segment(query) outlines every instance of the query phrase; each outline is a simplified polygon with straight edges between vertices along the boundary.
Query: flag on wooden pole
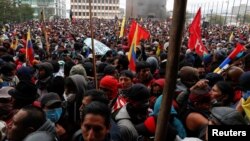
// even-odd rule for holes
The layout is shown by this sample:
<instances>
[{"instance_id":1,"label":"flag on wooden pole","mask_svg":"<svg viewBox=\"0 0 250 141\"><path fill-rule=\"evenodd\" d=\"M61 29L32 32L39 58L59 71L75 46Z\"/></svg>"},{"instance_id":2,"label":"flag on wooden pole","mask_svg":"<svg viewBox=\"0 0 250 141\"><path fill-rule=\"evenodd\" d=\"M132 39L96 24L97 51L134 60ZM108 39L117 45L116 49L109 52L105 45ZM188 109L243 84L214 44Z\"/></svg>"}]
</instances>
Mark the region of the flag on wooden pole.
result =
<instances>
[{"instance_id":1,"label":"flag on wooden pole","mask_svg":"<svg viewBox=\"0 0 250 141\"><path fill-rule=\"evenodd\" d=\"M135 32L133 38L133 39L129 52L128 56L129 64L129 68L132 72L136 72L136 44L138 33L138 24L136 24Z\"/></svg>"},{"instance_id":2,"label":"flag on wooden pole","mask_svg":"<svg viewBox=\"0 0 250 141\"><path fill-rule=\"evenodd\" d=\"M126 20L126 17L124 16L122 21L120 33L119 38L123 37L124 33L124 29Z\"/></svg>"},{"instance_id":3,"label":"flag on wooden pole","mask_svg":"<svg viewBox=\"0 0 250 141\"><path fill-rule=\"evenodd\" d=\"M214 71L214 73L218 73L219 74L223 71L227 69L229 67L229 63L234 59L236 58L236 56L244 50L245 50L245 47L239 43L238 42L236 47L230 54L219 66L220 67L217 67Z\"/></svg>"},{"instance_id":4,"label":"flag on wooden pole","mask_svg":"<svg viewBox=\"0 0 250 141\"><path fill-rule=\"evenodd\" d=\"M194 19L190 25L189 30L189 35L188 48L192 50L196 50L195 51L198 55L202 57L206 54L207 54L208 51L207 50L203 44L201 38L201 23L200 25L201 17L201 8L199 8Z\"/></svg>"},{"instance_id":5,"label":"flag on wooden pole","mask_svg":"<svg viewBox=\"0 0 250 141\"><path fill-rule=\"evenodd\" d=\"M130 27L128 38L128 46L130 47L133 40L136 27L138 26L138 33L139 33L136 41L136 45L139 45L140 44L140 40L144 39L147 40L149 39L150 35L149 31L148 31L137 23L137 22L133 20Z\"/></svg>"},{"instance_id":6,"label":"flag on wooden pole","mask_svg":"<svg viewBox=\"0 0 250 141\"><path fill-rule=\"evenodd\" d=\"M233 31L230 35L229 40L230 43L232 43L234 38L234 34Z\"/></svg>"},{"instance_id":7,"label":"flag on wooden pole","mask_svg":"<svg viewBox=\"0 0 250 141\"><path fill-rule=\"evenodd\" d=\"M26 61L28 61L28 64L32 64L34 59L34 54L33 45L31 39L30 30L29 28L27 34L26 49Z\"/></svg>"}]
</instances>

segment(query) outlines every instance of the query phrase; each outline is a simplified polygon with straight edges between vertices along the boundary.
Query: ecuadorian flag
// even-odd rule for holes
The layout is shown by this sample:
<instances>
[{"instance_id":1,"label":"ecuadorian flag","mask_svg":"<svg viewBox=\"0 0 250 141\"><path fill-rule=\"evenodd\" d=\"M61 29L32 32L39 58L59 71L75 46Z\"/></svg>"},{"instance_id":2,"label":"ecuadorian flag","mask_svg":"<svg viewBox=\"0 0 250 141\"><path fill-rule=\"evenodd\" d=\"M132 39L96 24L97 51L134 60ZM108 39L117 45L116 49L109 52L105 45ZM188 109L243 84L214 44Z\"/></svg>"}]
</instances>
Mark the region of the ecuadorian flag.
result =
<instances>
[{"instance_id":1,"label":"ecuadorian flag","mask_svg":"<svg viewBox=\"0 0 250 141\"><path fill-rule=\"evenodd\" d=\"M134 72L136 72L136 45L138 33L138 24L137 22L135 32L133 38L131 46L129 52L128 56L129 64L129 69Z\"/></svg>"},{"instance_id":2,"label":"ecuadorian flag","mask_svg":"<svg viewBox=\"0 0 250 141\"><path fill-rule=\"evenodd\" d=\"M26 61L28 61L28 64L32 64L34 59L34 54L33 45L31 39L30 33L30 29L28 29L27 36L26 51Z\"/></svg>"}]
</instances>

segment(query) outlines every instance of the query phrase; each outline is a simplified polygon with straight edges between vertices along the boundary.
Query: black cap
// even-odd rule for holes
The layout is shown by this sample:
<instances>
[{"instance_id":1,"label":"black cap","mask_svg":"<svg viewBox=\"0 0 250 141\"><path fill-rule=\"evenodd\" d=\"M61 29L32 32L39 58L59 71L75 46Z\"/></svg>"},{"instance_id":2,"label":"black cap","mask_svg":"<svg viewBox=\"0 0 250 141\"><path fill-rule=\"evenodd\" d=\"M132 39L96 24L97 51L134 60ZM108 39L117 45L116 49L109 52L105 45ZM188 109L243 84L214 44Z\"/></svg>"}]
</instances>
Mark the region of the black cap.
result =
<instances>
[{"instance_id":1,"label":"black cap","mask_svg":"<svg viewBox=\"0 0 250 141\"><path fill-rule=\"evenodd\" d=\"M62 102L58 94L56 93L51 92L47 94L45 94L43 95L40 100L41 104L42 107L46 106L49 107L53 105L61 105Z\"/></svg>"},{"instance_id":2,"label":"black cap","mask_svg":"<svg viewBox=\"0 0 250 141\"><path fill-rule=\"evenodd\" d=\"M149 99L150 95L150 93L148 89L145 85L141 84L134 84L128 91L127 95L126 95L129 99L137 101L141 101Z\"/></svg>"},{"instance_id":3,"label":"black cap","mask_svg":"<svg viewBox=\"0 0 250 141\"><path fill-rule=\"evenodd\" d=\"M248 124L246 120L239 111L236 110L232 108L228 107L216 107L212 108L211 112L211 116L215 118L216 120L220 122L220 124L229 125L246 125Z\"/></svg>"}]
</instances>

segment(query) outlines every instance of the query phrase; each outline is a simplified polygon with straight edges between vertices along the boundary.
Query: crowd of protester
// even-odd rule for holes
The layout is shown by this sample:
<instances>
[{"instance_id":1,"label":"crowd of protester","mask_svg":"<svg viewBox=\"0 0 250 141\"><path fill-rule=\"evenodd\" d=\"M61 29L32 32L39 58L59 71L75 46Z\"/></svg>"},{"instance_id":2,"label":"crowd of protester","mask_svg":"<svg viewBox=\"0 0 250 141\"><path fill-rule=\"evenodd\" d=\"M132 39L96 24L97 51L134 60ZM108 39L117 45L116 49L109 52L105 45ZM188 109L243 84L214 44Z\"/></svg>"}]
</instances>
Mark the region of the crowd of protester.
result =
<instances>
[{"instance_id":1,"label":"crowd of protester","mask_svg":"<svg viewBox=\"0 0 250 141\"><path fill-rule=\"evenodd\" d=\"M136 73L128 69L129 61L127 56L129 50L127 37L129 30L130 20L127 20L124 32L124 36L119 38L121 20L115 19L111 20L93 19L93 37L111 48L104 54L95 54L96 63L93 63L93 55L90 48L84 43L85 39L91 37L91 28L88 20L75 20L73 24L68 20L59 20L53 21L47 21L42 24L37 21L30 21L19 24L6 24L1 26L0 41L0 116L1 141L35 141L39 140L50 141L145 141L154 139L159 111L166 105L161 105L164 87L169 79L165 78L167 63L168 54L171 21L162 21L146 19L138 19L138 23L150 32L150 39L141 41L136 48ZM201 57L187 47L188 41L188 31L184 32L179 58L177 82L171 109L167 133L168 140L207 140L207 125L248 125L250 118L250 64L249 45L250 39L248 26L228 26L210 25L202 28L202 41L209 52L206 56ZM233 50L237 43L244 45L246 49L233 60L228 69L219 74L213 72ZM31 63L26 59L27 35L28 29L30 29L35 59ZM18 40L18 44L14 47L14 41ZM156 52L160 46L160 55ZM95 84L95 75L97 80Z\"/></svg>"}]
</instances>

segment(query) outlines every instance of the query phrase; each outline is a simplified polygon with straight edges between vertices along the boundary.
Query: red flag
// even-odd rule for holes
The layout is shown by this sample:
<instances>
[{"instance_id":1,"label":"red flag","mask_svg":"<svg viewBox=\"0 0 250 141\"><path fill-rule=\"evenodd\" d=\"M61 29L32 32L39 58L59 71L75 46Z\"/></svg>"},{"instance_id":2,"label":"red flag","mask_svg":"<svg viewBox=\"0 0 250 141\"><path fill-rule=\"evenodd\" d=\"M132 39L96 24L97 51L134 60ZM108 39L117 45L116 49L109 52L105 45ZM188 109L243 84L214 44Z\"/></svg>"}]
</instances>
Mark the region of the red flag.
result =
<instances>
[{"instance_id":1,"label":"red flag","mask_svg":"<svg viewBox=\"0 0 250 141\"><path fill-rule=\"evenodd\" d=\"M200 24L201 18L201 9L200 7L194 19L190 25L189 30L189 35L188 48L192 49L190 50L195 50L196 53L200 56L202 56L207 53L207 50L203 44L201 38L201 28Z\"/></svg>"},{"instance_id":2,"label":"red flag","mask_svg":"<svg viewBox=\"0 0 250 141\"><path fill-rule=\"evenodd\" d=\"M135 32L133 38L132 44L130 48L128 56L129 64L129 69L134 72L136 72L136 43L138 35L138 23L136 26Z\"/></svg>"},{"instance_id":3,"label":"red flag","mask_svg":"<svg viewBox=\"0 0 250 141\"><path fill-rule=\"evenodd\" d=\"M136 25L138 24L138 31L136 45L139 45L141 39L145 39L145 40L149 39L150 35L150 34L145 28L141 27L137 22L133 20L130 27L128 38L128 46L130 47L133 40L133 37L135 33Z\"/></svg>"}]
</instances>

